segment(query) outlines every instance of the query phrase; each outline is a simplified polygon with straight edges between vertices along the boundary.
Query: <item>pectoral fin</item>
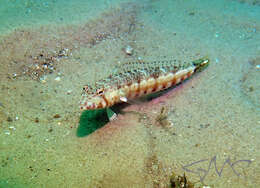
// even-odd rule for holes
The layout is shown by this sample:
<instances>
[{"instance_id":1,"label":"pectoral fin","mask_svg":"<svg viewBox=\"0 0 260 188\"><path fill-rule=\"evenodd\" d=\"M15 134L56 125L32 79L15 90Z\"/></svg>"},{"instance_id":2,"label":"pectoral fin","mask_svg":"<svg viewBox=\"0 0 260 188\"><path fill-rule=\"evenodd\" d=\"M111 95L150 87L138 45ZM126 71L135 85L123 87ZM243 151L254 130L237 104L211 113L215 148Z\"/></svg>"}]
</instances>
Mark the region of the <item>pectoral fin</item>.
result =
<instances>
[{"instance_id":1,"label":"pectoral fin","mask_svg":"<svg viewBox=\"0 0 260 188\"><path fill-rule=\"evenodd\" d=\"M117 115L114 111L109 108L106 108L107 115L110 121L116 120L117 116Z\"/></svg>"}]
</instances>

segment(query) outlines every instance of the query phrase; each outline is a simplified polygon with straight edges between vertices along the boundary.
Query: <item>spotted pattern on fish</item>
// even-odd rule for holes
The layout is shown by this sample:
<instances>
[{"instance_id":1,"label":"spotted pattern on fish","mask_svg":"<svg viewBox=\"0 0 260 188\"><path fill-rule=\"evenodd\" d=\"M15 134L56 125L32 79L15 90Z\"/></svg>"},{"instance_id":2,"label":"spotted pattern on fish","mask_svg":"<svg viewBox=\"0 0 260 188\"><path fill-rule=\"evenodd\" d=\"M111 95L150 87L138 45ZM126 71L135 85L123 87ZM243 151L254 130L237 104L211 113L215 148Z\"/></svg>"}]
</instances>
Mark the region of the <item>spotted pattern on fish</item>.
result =
<instances>
[{"instance_id":1,"label":"spotted pattern on fish","mask_svg":"<svg viewBox=\"0 0 260 188\"><path fill-rule=\"evenodd\" d=\"M81 110L85 110L105 108L109 107L113 105L124 101L125 103L129 99L137 98L142 96L160 91L166 89L179 83L186 79L199 70L200 70L209 64L209 59L205 58L203 58L190 62L184 62L175 60L165 61L141 62L131 62L123 64L121 68L121 71L113 74L104 79L100 80L93 85L88 85L84 86L83 90L82 99L80 105Z\"/></svg>"}]
</instances>

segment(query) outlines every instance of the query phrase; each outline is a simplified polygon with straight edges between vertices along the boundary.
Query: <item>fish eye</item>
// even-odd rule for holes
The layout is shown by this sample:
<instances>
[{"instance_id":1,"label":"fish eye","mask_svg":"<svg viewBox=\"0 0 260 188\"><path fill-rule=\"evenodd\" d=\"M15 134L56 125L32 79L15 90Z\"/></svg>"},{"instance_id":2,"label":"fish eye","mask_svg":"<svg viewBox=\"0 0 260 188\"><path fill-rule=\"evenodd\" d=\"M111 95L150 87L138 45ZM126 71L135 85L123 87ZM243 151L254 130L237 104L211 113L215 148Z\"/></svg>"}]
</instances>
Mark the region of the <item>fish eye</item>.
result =
<instances>
[{"instance_id":1,"label":"fish eye","mask_svg":"<svg viewBox=\"0 0 260 188\"><path fill-rule=\"evenodd\" d=\"M104 93L104 89L99 89L98 91L97 89L97 94L100 95Z\"/></svg>"}]
</instances>

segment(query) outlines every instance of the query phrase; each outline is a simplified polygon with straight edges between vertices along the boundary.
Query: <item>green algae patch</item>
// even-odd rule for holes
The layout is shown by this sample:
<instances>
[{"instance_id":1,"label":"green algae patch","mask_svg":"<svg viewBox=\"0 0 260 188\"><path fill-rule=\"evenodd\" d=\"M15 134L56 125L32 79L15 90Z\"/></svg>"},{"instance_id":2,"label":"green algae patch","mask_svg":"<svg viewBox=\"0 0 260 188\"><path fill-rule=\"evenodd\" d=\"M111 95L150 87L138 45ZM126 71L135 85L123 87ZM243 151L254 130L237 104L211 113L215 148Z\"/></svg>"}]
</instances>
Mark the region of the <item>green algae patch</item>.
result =
<instances>
[{"instance_id":1,"label":"green algae patch","mask_svg":"<svg viewBox=\"0 0 260 188\"><path fill-rule=\"evenodd\" d=\"M77 131L77 135L78 137L82 137L87 136L92 133L98 129L102 127L109 122L109 118L107 114L107 110L105 109L99 109L95 110L87 110L82 113L80 118L79 125Z\"/></svg>"}]
</instances>

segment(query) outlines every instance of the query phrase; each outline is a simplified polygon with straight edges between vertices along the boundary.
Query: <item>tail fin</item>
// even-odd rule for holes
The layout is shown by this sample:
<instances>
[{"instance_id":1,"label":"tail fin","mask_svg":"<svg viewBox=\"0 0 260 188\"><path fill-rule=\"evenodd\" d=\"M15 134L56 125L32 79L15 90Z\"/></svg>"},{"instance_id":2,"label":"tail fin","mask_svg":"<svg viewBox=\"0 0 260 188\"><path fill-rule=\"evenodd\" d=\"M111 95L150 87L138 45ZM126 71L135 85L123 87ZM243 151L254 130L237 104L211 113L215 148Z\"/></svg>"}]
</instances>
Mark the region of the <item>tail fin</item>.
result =
<instances>
[{"instance_id":1,"label":"tail fin","mask_svg":"<svg viewBox=\"0 0 260 188\"><path fill-rule=\"evenodd\" d=\"M202 70L207 67L210 61L208 57L205 57L201 58L192 62L193 64L196 68L195 67L195 72L198 72Z\"/></svg>"}]
</instances>

